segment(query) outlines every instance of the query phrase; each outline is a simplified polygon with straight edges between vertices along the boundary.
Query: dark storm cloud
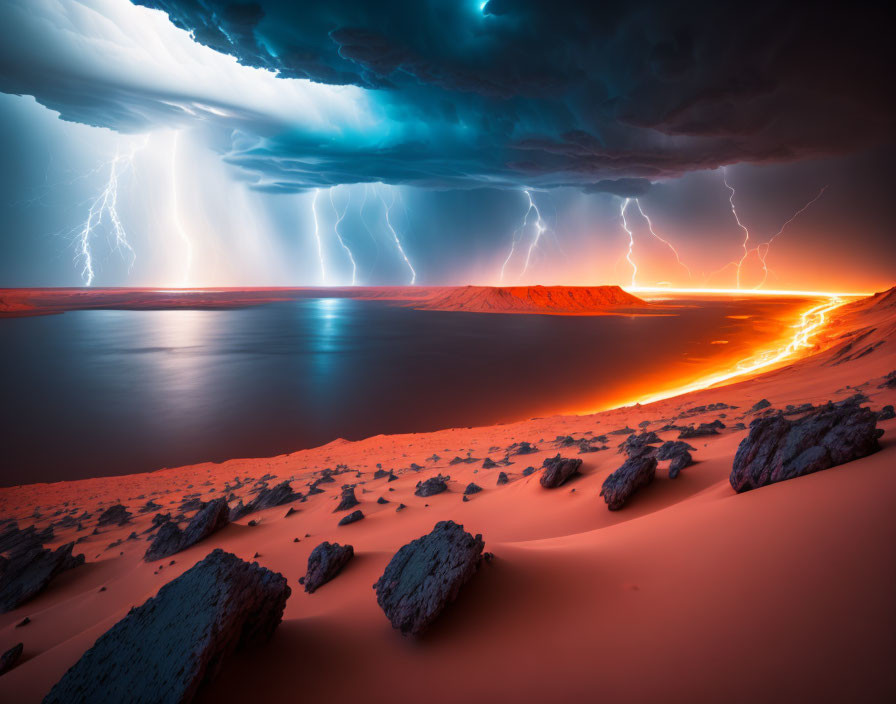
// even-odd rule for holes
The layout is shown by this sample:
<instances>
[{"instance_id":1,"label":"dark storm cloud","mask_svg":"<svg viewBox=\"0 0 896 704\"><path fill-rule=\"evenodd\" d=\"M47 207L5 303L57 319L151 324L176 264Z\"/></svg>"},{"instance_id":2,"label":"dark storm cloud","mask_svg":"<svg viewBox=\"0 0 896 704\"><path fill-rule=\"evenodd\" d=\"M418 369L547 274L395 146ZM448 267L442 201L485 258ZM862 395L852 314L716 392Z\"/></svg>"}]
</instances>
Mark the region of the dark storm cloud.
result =
<instances>
[{"instance_id":1,"label":"dark storm cloud","mask_svg":"<svg viewBox=\"0 0 896 704\"><path fill-rule=\"evenodd\" d=\"M277 71L282 78L305 78L325 84L356 86L370 92L379 128L331 139L285 125L271 126L265 116L240 107L235 95L229 120L208 119L230 137L229 145L217 140L226 159L247 171L259 190L288 191L342 182L379 181L435 187L520 186L547 187L569 185L625 195L641 190L642 184L737 162L775 163L852 150L889 141L894 114L888 79L893 66L893 48L881 10L854 4L844 10L819 4L807 9L778 2L579 2L526 0L450 0L378 2L359 0L234 2L230 0L137 0L138 4L161 10L198 42L250 66ZM31 71L21 61L14 91L28 93L72 119L119 129L182 120L170 97L138 84L90 82L90 74L58 80L49 71ZM0 90L11 82L0 74Z\"/></svg>"}]
</instances>

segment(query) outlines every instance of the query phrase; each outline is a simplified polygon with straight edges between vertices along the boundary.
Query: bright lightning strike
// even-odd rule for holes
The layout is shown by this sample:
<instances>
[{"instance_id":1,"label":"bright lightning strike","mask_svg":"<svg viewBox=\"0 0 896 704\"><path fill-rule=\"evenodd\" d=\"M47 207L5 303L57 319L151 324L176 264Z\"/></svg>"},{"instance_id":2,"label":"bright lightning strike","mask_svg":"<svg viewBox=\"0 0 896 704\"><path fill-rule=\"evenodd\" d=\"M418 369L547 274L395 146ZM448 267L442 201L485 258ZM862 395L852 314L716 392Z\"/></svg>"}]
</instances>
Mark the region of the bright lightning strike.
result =
<instances>
[{"instance_id":1,"label":"bright lightning strike","mask_svg":"<svg viewBox=\"0 0 896 704\"><path fill-rule=\"evenodd\" d=\"M524 265L520 275L525 274L529 265L532 253L539 243L541 237L547 228L543 221L539 210L529 190L524 190L529 206L527 210L523 225L524 228L528 222L530 214L534 211L536 219L534 224L535 230L535 235L530 244L527 253Z\"/></svg>"},{"instance_id":2,"label":"bright lightning strike","mask_svg":"<svg viewBox=\"0 0 896 704\"><path fill-rule=\"evenodd\" d=\"M311 207L314 224L314 235L316 242L321 274L321 284L326 286L326 270L320 233L317 209L317 201L319 194L319 188L314 188Z\"/></svg>"},{"instance_id":3,"label":"bright lightning strike","mask_svg":"<svg viewBox=\"0 0 896 704\"><path fill-rule=\"evenodd\" d=\"M104 188L95 199L91 202L86 220L78 230L76 262L81 262L81 274L86 286L91 286L95 277L91 240L97 228L101 226L105 215L110 223L115 243L115 247L121 255L129 260L128 271L131 270L136 260L136 253L128 239L127 234L117 210L119 179L127 169L133 166L134 155L143 145L133 146L129 152L123 155L118 149L114 158L108 162L109 175Z\"/></svg>"},{"instance_id":4,"label":"bright lightning strike","mask_svg":"<svg viewBox=\"0 0 896 704\"><path fill-rule=\"evenodd\" d=\"M632 257L634 245L634 239L632 231L630 230L626 219L625 212L631 199L625 198L621 207L620 214L624 231L628 234L629 240L629 244L627 253L625 257L632 268L631 284L632 288L636 286L636 277L638 269Z\"/></svg>"},{"instance_id":5,"label":"bright lightning strike","mask_svg":"<svg viewBox=\"0 0 896 704\"><path fill-rule=\"evenodd\" d=\"M350 249L346 244L340 232L339 227L346 215L351 201L351 194L349 190L345 206L341 213L336 206L333 195L335 187L329 189L329 196L332 207L337 217L334 227L334 232L338 242L347 255L351 262L352 266L352 273L351 286L356 285L357 269L356 262Z\"/></svg>"},{"instance_id":6,"label":"bright lightning strike","mask_svg":"<svg viewBox=\"0 0 896 704\"><path fill-rule=\"evenodd\" d=\"M742 267L749 253L747 245L750 239L750 234L748 229L740 220L734 203L735 189L728 183L726 170L723 166L722 171L724 185L729 191L729 200L731 211L738 226L744 231L745 237L742 244L744 254L736 264L736 280L737 288L741 288L741 273Z\"/></svg>"},{"instance_id":7,"label":"bright lightning strike","mask_svg":"<svg viewBox=\"0 0 896 704\"><path fill-rule=\"evenodd\" d=\"M408 267L411 273L411 279L408 285L414 285L416 280L416 272L405 252L397 233L391 222L391 211L395 203L395 199L394 192L391 202L387 205L381 193L377 191L377 194L385 209L385 219L386 225L391 234L396 247L400 255Z\"/></svg>"},{"instance_id":8,"label":"bright lightning strike","mask_svg":"<svg viewBox=\"0 0 896 704\"><path fill-rule=\"evenodd\" d=\"M654 230L650 219L643 210L638 198L635 198L634 200L642 217L646 220L649 231L652 236L667 246L675 256L677 263L687 271L688 277L690 280L692 277L690 269L682 262L676 249L672 244L658 235Z\"/></svg>"}]
</instances>

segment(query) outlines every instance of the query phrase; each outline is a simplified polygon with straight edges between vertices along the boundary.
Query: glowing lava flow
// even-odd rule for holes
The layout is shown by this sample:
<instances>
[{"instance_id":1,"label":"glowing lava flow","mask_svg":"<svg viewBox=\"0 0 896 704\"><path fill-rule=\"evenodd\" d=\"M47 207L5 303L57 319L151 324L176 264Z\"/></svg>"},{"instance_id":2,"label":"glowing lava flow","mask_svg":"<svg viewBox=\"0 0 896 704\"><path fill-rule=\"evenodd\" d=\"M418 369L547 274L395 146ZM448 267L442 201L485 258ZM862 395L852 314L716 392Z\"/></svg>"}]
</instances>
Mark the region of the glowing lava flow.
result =
<instances>
[{"instance_id":1,"label":"glowing lava flow","mask_svg":"<svg viewBox=\"0 0 896 704\"><path fill-rule=\"evenodd\" d=\"M391 202L387 205L381 193L376 192L381 201L385 209L385 220L387 227L391 234L396 247L400 255L411 272L411 279L408 285L414 285L416 280L416 272L405 252L397 233L392 225L390 216L392 208L395 203L395 199L394 192Z\"/></svg>"},{"instance_id":2,"label":"glowing lava flow","mask_svg":"<svg viewBox=\"0 0 896 704\"><path fill-rule=\"evenodd\" d=\"M756 373L789 360L802 350L812 348L812 338L826 322L828 314L848 302L848 298L867 294L836 294L816 292L777 292L763 291L760 295L788 294L792 295L807 294L824 296L826 301L815 305L801 313L799 321L793 326L794 333L778 346L758 353L737 363L733 369L706 377L681 387L638 399L637 403L646 404L713 387L728 381ZM747 293L739 290L681 289L673 292L705 292L742 294ZM631 292L644 291L644 288L632 288Z\"/></svg>"},{"instance_id":3,"label":"glowing lava flow","mask_svg":"<svg viewBox=\"0 0 896 704\"><path fill-rule=\"evenodd\" d=\"M95 276L91 246L91 239L94 232L102 223L104 212L108 217L115 240L115 247L122 255L129 258L129 273L136 259L136 254L127 237L126 231L118 214L117 207L119 178L128 167L132 167L134 157L138 149L145 145L134 146L129 153L122 155L118 149L114 158L108 162L109 174L105 187L91 203L87 217L77 236L78 246L75 260L81 262L82 266L81 274L86 286L91 286Z\"/></svg>"},{"instance_id":4,"label":"glowing lava flow","mask_svg":"<svg viewBox=\"0 0 896 704\"><path fill-rule=\"evenodd\" d=\"M314 223L314 234L317 246L317 250L319 259L321 274L321 284L326 286L326 271L318 220L317 205L317 201L319 194L319 189L314 188L311 207Z\"/></svg>"},{"instance_id":5,"label":"glowing lava flow","mask_svg":"<svg viewBox=\"0 0 896 704\"><path fill-rule=\"evenodd\" d=\"M333 192L336 188L330 188L329 193L330 201L337 218L333 228L337 239L340 245L350 259L352 267L352 273L351 286L356 285L357 269L356 263L353 255L350 249L346 244L339 230L339 227L345 217L349 207L351 199L350 190L349 192L345 207L340 214L335 204L333 196Z\"/></svg>"},{"instance_id":6,"label":"glowing lava flow","mask_svg":"<svg viewBox=\"0 0 896 704\"><path fill-rule=\"evenodd\" d=\"M627 253L625 257L632 268L631 286L636 287L636 277L638 269L632 257L634 244L633 232L629 229L625 215L626 208L627 208L631 198L625 198L622 205L620 213L623 228L629 237L629 244Z\"/></svg>"}]
</instances>

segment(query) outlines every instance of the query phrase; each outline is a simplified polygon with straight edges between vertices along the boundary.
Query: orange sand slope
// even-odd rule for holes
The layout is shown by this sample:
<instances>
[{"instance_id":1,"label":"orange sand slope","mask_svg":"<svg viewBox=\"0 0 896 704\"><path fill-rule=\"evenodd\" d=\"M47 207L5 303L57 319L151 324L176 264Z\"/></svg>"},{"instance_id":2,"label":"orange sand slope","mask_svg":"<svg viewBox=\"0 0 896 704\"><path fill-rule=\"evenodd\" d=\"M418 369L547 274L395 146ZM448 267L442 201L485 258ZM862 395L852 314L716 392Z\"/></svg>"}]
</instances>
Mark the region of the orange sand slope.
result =
<instances>
[{"instance_id":1,"label":"orange sand slope","mask_svg":"<svg viewBox=\"0 0 896 704\"><path fill-rule=\"evenodd\" d=\"M839 467L736 496L727 482L733 455L746 431L731 429L754 403L766 397L776 408L867 394L872 409L896 402L896 389L882 387L885 375L896 368L896 291L844 306L820 336L817 354L756 378L659 402L590 415L543 418L508 425L343 441L289 455L192 466L146 474L0 490L0 515L44 527L59 509L92 512L83 530L57 528L55 544L87 536L78 546L88 563L63 574L30 603L0 617L0 651L24 641L24 661L0 680L0 700L36 703L100 634L217 546L284 574L293 588L281 626L266 647L237 654L204 692L203 700L219 702L275 701L382 702L794 702L891 701L895 693L896 545L896 420L882 421L881 452ZM110 543L147 529L153 513L135 513L149 497L176 513L183 496L219 497L227 480L272 475L302 492L315 471L347 464L366 519L337 528L339 481L304 502L252 514L169 560L148 564L141 560L147 544L141 537L110 549ZM378 608L372 587L396 549L450 518L482 536L496 558L482 568L424 637L402 639ZM719 435L693 440L695 463L670 481L663 462L655 480L618 512L609 512L598 494L602 481L623 462L615 447L626 435L609 435L610 450L584 454L583 476L550 492L522 470L557 452L556 436L590 437L646 422L652 431L669 422L708 422L719 418L728 426ZM323 540L353 544L357 556L335 580L308 596L297 583L312 549ZM522 440L537 444L535 455L517 455L510 466L484 470L481 461L449 465L454 456L500 459L508 445ZM98 510L121 500L135 515L133 523L92 534ZM450 474L449 492L423 499L413 495L416 482L439 473ZM372 478L378 463L399 475L397 482ZM485 489L463 503L460 492L472 480ZM708 411L706 405L723 402L738 408ZM501 469L510 475L509 485L495 486ZM247 497L253 481L235 492ZM15 628L26 615L32 623Z\"/></svg>"},{"instance_id":2,"label":"orange sand slope","mask_svg":"<svg viewBox=\"0 0 896 704\"><path fill-rule=\"evenodd\" d=\"M387 286L381 287L163 289L129 288L96 288L0 289L0 318L55 314L72 310L95 309L214 309L243 307L268 303L311 298L330 297L388 301L417 308L447 311L562 314L597 314L625 308L628 315L636 313L649 304L615 286L572 287L556 286L485 287L481 286L449 287L434 287Z\"/></svg>"}]
</instances>

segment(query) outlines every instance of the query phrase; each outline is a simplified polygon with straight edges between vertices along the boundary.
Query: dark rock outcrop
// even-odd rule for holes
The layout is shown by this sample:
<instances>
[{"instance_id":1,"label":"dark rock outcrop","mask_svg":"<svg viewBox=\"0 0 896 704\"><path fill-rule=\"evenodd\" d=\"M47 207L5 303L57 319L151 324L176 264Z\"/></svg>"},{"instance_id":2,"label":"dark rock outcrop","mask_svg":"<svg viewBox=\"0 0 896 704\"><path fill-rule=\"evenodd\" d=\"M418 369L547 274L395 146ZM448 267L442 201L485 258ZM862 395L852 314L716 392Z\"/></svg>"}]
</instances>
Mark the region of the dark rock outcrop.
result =
<instances>
[{"instance_id":1,"label":"dark rock outcrop","mask_svg":"<svg viewBox=\"0 0 896 704\"><path fill-rule=\"evenodd\" d=\"M5 613L14 609L46 588L52 579L62 572L84 563L84 555L71 555L75 543L71 542L52 550L36 546L10 554L9 559L0 557L0 613Z\"/></svg>"},{"instance_id":2,"label":"dark rock outcrop","mask_svg":"<svg viewBox=\"0 0 896 704\"><path fill-rule=\"evenodd\" d=\"M175 522L169 521L162 523L160 528L145 554L144 560L148 562L164 558L177 553L189 547L224 527L229 521L229 509L225 498L219 498L206 503L193 518L184 530L180 529Z\"/></svg>"},{"instance_id":3,"label":"dark rock outcrop","mask_svg":"<svg viewBox=\"0 0 896 704\"><path fill-rule=\"evenodd\" d=\"M629 435L626 440L619 444L617 449L619 453L623 453L630 457L652 452L656 449L650 446L653 444L658 444L662 442L655 432L652 431Z\"/></svg>"},{"instance_id":4,"label":"dark rock outcrop","mask_svg":"<svg viewBox=\"0 0 896 704\"><path fill-rule=\"evenodd\" d=\"M471 578L480 565L484 543L480 535L473 536L453 521L442 521L436 524L432 532L405 545L394 555L380 578L374 585L378 603L394 627L404 635L421 633L434 621L447 604L454 600L462 586Z\"/></svg>"},{"instance_id":5,"label":"dark rock outcrop","mask_svg":"<svg viewBox=\"0 0 896 704\"><path fill-rule=\"evenodd\" d=\"M878 439L884 431L876 428L877 414L853 401L838 404L828 403L800 419L790 420L781 413L754 420L750 425L749 434L740 444L736 453L730 478L731 485L737 493L830 468L871 454L879 448Z\"/></svg>"},{"instance_id":6,"label":"dark rock outcrop","mask_svg":"<svg viewBox=\"0 0 896 704\"><path fill-rule=\"evenodd\" d=\"M600 495L603 496L610 510L619 510L631 496L654 479L657 465L657 458L650 454L645 454L627 459L624 464L608 476L603 483Z\"/></svg>"},{"instance_id":7,"label":"dark rock outcrop","mask_svg":"<svg viewBox=\"0 0 896 704\"><path fill-rule=\"evenodd\" d=\"M120 504L116 504L105 509L99 517L97 523L98 526L115 525L121 526L129 522L132 517L131 513L127 511L126 507Z\"/></svg>"},{"instance_id":8,"label":"dark rock outcrop","mask_svg":"<svg viewBox=\"0 0 896 704\"><path fill-rule=\"evenodd\" d=\"M347 510L356 506L360 503L355 494L354 485L345 484L342 488L342 492L339 504L335 507L334 512Z\"/></svg>"},{"instance_id":9,"label":"dark rock outcrop","mask_svg":"<svg viewBox=\"0 0 896 704\"><path fill-rule=\"evenodd\" d=\"M302 499L302 494L293 491L289 481L284 481L274 487L262 489L249 503L244 505L242 501L230 511L230 520L234 521L253 512L287 504Z\"/></svg>"},{"instance_id":10,"label":"dark rock outcrop","mask_svg":"<svg viewBox=\"0 0 896 704\"><path fill-rule=\"evenodd\" d=\"M427 497L441 493L448 489L447 482L451 476L444 476L440 474L423 481L417 482L414 494L421 497Z\"/></svg>"},{"instance_id":11,"label":"dark rock outcrop","mask_svg":"<svg viewBox=\"0 0 896 704\"><path fill-rule=\"evenodd\" d=\"M305 592L312 593L321 586L333 579L354 556L353 546L330 543L325 541L314 548L308 559L308 566L304 581Z\"/></svg>"},{"instance_id":12,"label":"dark rock outcrop","mask_svg":"<svg viewBox=\"0 0 896 704\"><path fill-rule=\"evenodd\" d=\"M465 487L464 491L464 495L468 495L478 493L482 491L482 488L475 483L471 482Z\"/></svg>"},{"instance_id":13,"label":"dark rock outcrop","mask_svg":"<svg viewBox=\"0 0 896 704\"><path fill-rule=\"evenodd\" d=\"M682 429L679 434L679 439L688 439L713 435L717 435L719 429L724 429L725 425L718 420L708 423L700 423L698 427L689 426Z\"/></svg>"},{"instance_id":14,"label":"dark rock outcrop","mask_svg":"<svg viewBox=\"0 0 896 704\"><path fill-rule=\"evenodd\" d=\"M507 484L509 481L508 475L503 471L499 473L496 484L501 485Z\"/></svg>"},{"instance_id":15,"label":"dark rock outcrop","mask_svg":"<svg viewBox=\"0 0 896 704\"><path fill-rule=\"evenodd\" d=\"M693 463L693 459L689 451L696 449L684 441L666 441L657 451L656 456L658 460L671 460L669 468L669 477L673 479L677 477L681 470Z\"/></svg>"},{"instance_id":16,"label":"dark rock outcrop","mask_svg":"<svg viewBox=\"0 0 896 704\"><path fill-rule=\"evenodd\" d=\"M767 399L763 398L751 407L746 413L753 413L762 410L771 406L771 403Z\"/></svg>"},{"instance_id":17,"label":"dark rock outcrop","mask_svg":"<svg viewBox=\"0 0 896 704\"><path fill-rule=\"evenodd\" d=\"M20 530L16 521L9 521L0 535L0 554L7 554L11 557L26 552L35 548L41 548L43 544L52 540L54 536L53 527L48 527L42 531L37 531L33 525Z\"/></svg>"},{"instance_id":18,"label":"dark rock outcrop","mask_svg":"<svg viewBox=\"0 0 896 704\"><path fill-rule=\"evenodd\" d=\"M539 481L544 488L555 488L560 486L564 483L572 476L578 473L583 461L577 458L564 458L558 454L554 457L545 459L543 463L544 470Z\"/></svg>"},{"instance_id":19,"label":"dark rock outcrop","mask_svg":"<svg viewBox=\"0 0 896 704\"><path fill-rule=\"evenodd\" d=\"M188 571L160 589L157 595L133 610L104 634L58 682L44 700L44 704L69 704L79 702L128 702L132 704L191 701L202 685L211 680L234 651L268 641L281 620L286 601L291 592L286 579L281 575L220 550L215 550Z\"/></svg>"},{"instance_id":20,"label":"dark rock outcrop","mask_svg":"<svg viewBox=\"0 0 896 704\"><path fill-rule=\"evenodd\" d=\"M23 643L19 643L3 653L0 657L0 676L1 676L10 670L16 665L22 654L24 648Z\"/></svg>"},{"instance_id":21,"label":"dark rock outcrop","mask_svg":"<svg viewBox=\"0 0 896 704\"><path fill-rule=\"evenodd\" d=\"M365 516L361 510L357 510L343 517L338 523L339 526L344 526L362 520Z\"/></svg>"},{"instance_id":22,"label":"dark rock outcrop","mask_svg":"<svg viewBox=\"0 0 896 704\"><path fill-rule=\"evenodd\" d=\"M145 513L162 510L163 506L156 503L150 498L143 506L138 509L139 513Z\"/></svg>"},{"instance_id":23,"label":"dark rock outcrop","mask_svg":"<svg viewBox=\"0 0 896 704\"><path fill-rule=\"evenodd\" d=\"M889 420L895 418L896 418L896 410L892 404L886 405L879 411L877 415L879 421Z\"/></svg>"}]
</instances>

